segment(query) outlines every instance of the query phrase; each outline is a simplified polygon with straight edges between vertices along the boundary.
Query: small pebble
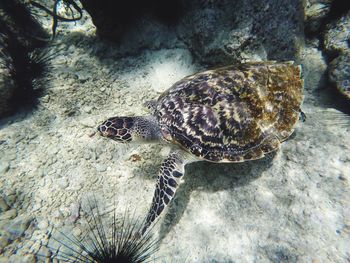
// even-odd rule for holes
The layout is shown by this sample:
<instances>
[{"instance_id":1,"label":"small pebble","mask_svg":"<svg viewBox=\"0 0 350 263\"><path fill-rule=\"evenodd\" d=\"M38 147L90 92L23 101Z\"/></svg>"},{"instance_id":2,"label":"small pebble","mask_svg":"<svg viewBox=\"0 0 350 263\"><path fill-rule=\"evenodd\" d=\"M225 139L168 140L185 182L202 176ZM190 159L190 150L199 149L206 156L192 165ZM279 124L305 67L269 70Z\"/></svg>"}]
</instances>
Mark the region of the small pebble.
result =
<instances>
[{"instance_id":1,"label":"small pebble","mask_svg":"<svg viewBox=\"0 0 350 263\"><path fill-rule=\"evenodd\" d=\"M83 107L82 111L86 113L91 113L92 107L90 106L86 106L84 107Z\"/></svg>"},{"instance_id":2,"label":"small pebble","mask_svg":"<svg viewBox=\"0 0 350 263\"><path fill-rule=\"evenodd\" d=\"M50 255L50 251L47 247L43 246L41 246L38 252L39 255L46 256L48 258Z\"/></svg>"},{"instance_id":3,"label":"small pebble","mask_svg":"<svg viewBox=\"0 0 350 263\"><path fill-rule=\"evenodd\" d=\"M82 233L81 229L77 227L75 227L72 232L73 236L75 237L79 237Z\"/></svg>"},{"instance_id":4,"label":"small pebble","mask_svg":"<svg viewBox=\"0 0 350 263\"><path fill-rule=\"evenodd\" d=\"M49 102L50 98L50 97L51 96L47 95L45 96L44 96L41 98L42 102L47 103Z\"/></svg>"},{"instance_id":5,"label":"small pebble","mask_svg":"<svg viewBox=\"0 0 350 263\"><path fill-rule=\"evenodd\" d=\"M53 144L52 146L48 148L47 154L50 155L54 155L58 153L59 150L60 149L55 146Z\"/></svg>"},{"instance_id":6,"label":"small pebble","mask_svg":"<svg viewBox=\"0 0 350 263\"><path fill-rule=\"evenodd\" d=\"M339 177L338 177L340 180L345 181L346 179L343 175L339 175Z\"/></svg>"},{"instance_id":7,"label":"small pebble","mask_svg":"<svg viewBox=\"0 0 350 263\"><path fill-rule=\"evenodd\" d=\"M0 174L6 173L10 168L10 164L7 162L3 162L1 163L0 164Z\"/></svg>"},{"instance_id":8,"label":"small pebble","mask_svg":"<svg viewBox=\"0 0 350 263\"><path fill-rule=\"evenodd\" d=\"M35 263L36 261L35 256L31 254L27 255L14 254L12 255L11 255L9 259L9 263Z\"/></svg>"},{"instance_id":9,"label":"small pebble","mask_svg":"<svg viewBox=\"0 0 350 263\"><path fill-rule=\"evenodd\" d=\"M0 253L2 253L2 249L6 247L9 243L10 241L6 234L5 235L1 235L0 238Z\"/></svg>"},{"instance_id":10,"label":"small pebble","mask_svg":"<svg viewBox=\"0 0 350 263\"><path fill-rule=\"evenodd\" d=\"M139 161L143 158L139 155L137 154L132 154L129 159L129 160L133 162Z\"/></svg>"},{"instance_id":11,"label":"small pebble","mask_svg":"<svg viewBox=\"0 0 350 263\"><path fill-rule=\"evenodd\" d=\"M36 211L40 210L42 207L42 206L41 202L34 204L34 207L33 205L32 210L33 212Z\"/></svg>"},{"instance_id":12,"label":"small pebble","mask_svg":"<svg viewBox=\"0 0 350 263\"><path fill-rule=\"evenodd\" d=\"M91 158L91 154L89 152L85 152L83 155L83 158L86 160L90 160Z\"/></svg>"},{"instance_id":13,"label":"small pebble","mask_svg":"<svg viewBox=\"0 0 350 263\"><path fill-rule=\"evenodd\" d=\"M64 189L68 187L69 185L69 183L66 177L61 177L63 178L58 178L56 181L56 182L61 189Z\"/></svg>"},{"instance_id":14,"label":"small pebble","mask_svg":"<svg viewBox=\"0 0 350 263\"><path fill-rule=\"evenodd\" d=\"M58 210L57 210L52 213L52 217L56 219L63 217L62 216L61 212Z\"/></svg>"},{"instance_id":15,"label":"small pebble","mask_svg":"<svg viewBox=\"0 0 350 263\"><path fill-rule=\"evenodd\" d=\"M96 123L93 118L89 117L86 118L82 119L81 118L80 122L83 126L88 127L92 127L90 128L97 126Z\"/></svg>"},{"instance_id":16,"label":"small pebble","mask_svg":"<svg viewBox=\"0 0 350 263\"><path fill-rule=\"evenodd\" d=\"M0 213L2 213L8 210L9 210L9 206L8 205L4 199L4 198L0 196Z\"/></svg>"},{"instance_id":17,"label":"small pebble","mask_svg":"<svg viewBox=\"0 0 350 263\"><path fill-rule=\"evenodd\" d=\"M27 217L17 217L16 219L11 222L11 223L7 228L8 233L11 235L11 239L13 240L18 238L22 236L27 229L31 221L31 219Z\"/></svg>"},{"instance_id":18,"label":"small pebble","mask_svg":"<svg viewBox=\"0 0 350 263\"><path fill-rule=\"evenodd\" d=\"M6 156L7 160L12 161L10 160L15 160L16 158L16 152L11 152L13 153L10 152L6 154Z\"/></svg>"},{"instance_id":19,"label":"small pebble","mask_svg":"<svg viewBox=\"0 0 350 263\"><path fill-rule=\"evenodd\" d=\"M11 206L16 202L17 196L15 191L14 191L10 193L9 194L9 195L5 197L6 203L10 206Z\"/></svg>"},{"instance_id":20,"label":"small pebble","mask_svg":"<svg viewBox=\"0 0 350 263\"><path fill-rule=\"evenodd\" d=\"M17 210L15 209L10 209L12 210L8 210L4 212L0 215L0 220L12 219L16 217L17 215Z\"/></svg>"},{"instance_id":21,"label":"small pebble","mask_svg":"<svg viewBox=\"0 0 350 263\"><path fill-rule=\"evenodd\" d=\"M76 222L79 219L80 215L80 205L78 204L72 204L70 208L70 219L72 222Z\"/></svg>"},{"instance_id":22,"label":"small pebble","mask_svg":"<svg viewBox=\"0 0 350 263\"><path fill-rule=\"evenodd\" d=\"M42 230L46 230L48 227L48 221L47 220L43 220L38 223L38 228Z\"/></svg>"},{"instance_id":23,"label":"small pebble","mask_svg":"<svg viewBox=\"0 0 350 263\"><path fill-rule=\"evenodd\" d=\"M36 138L37 136L38 138L38 134L30 133L27 135L27 139L31 140Z\"/></svg>"},{"instance_id":24,"label":"small pebble","mask_svg":"<svg viewBox=\"0 0 350 263\"><path fill-rule=\"evenodd\" d=\"M107 167L105 164L96 164L96 169L98 172L102 172L106 171Z\"/></svg>"},{"instance_id":25,"label":"small pebble","mask_svg":"<svg viewBox=\"0 0 350 263\"><path fill-rule=\"evenodd\" d=\"M79 73L78 71L76 75L80 81L84 82L89 79L91 75L87 72L84 71L80 71Z\"/></svg>"}]
</instances>

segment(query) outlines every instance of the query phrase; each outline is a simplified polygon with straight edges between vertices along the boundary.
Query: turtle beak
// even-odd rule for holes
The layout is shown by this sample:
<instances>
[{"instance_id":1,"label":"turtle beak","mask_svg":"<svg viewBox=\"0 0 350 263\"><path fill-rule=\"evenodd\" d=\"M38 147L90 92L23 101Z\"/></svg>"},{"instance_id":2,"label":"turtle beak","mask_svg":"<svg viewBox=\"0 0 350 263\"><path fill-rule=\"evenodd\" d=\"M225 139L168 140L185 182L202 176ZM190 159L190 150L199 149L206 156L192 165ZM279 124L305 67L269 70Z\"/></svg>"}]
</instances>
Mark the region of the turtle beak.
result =
<instances>
[{"instance_id":1,"label":"turtle beak","mask_svg":"<svg viewBox=\"0 0 350 263\"><path fill-rule=\"evenodd\" d=\"M106 137L110 137L111 136L110 131L109 133L106 125L106 122L103 123L97 127L97 131L99 132L100 136Z\"/></svg>"},{"instance_id":2,"label":"turtle beak","mask_svg":"<svg viewBox=\"0 0 350 263\"><path fill-rule=\"evenodd\" d=\"M102 129L103 125L99 125L97 128L97 132L98 131L101 136L102 134Z\"/></svg>"}]
</instances>

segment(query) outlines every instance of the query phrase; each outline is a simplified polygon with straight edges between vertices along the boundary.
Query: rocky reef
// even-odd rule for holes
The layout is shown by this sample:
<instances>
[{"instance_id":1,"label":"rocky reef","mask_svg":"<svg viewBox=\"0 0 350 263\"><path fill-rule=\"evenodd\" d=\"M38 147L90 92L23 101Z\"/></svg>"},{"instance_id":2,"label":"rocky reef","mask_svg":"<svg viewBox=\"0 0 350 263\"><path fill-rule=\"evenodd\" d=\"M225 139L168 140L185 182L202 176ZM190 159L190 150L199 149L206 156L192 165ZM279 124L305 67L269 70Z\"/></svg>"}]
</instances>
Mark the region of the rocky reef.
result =
<instances>
[{"instance_id":1,"label":"rocky reef","mask_svg":"<svg viewBox=\"0 0 350 263\"><path fill-rule=\"evenodd\" d=\"M326 54L328 54L330 58L330 63L329 74L330 80L334 83L337 88L339 92L349 99L350 97L350 11L349 11L327 25L324 34L324 47Z\"/></svg>"}]
</instances>

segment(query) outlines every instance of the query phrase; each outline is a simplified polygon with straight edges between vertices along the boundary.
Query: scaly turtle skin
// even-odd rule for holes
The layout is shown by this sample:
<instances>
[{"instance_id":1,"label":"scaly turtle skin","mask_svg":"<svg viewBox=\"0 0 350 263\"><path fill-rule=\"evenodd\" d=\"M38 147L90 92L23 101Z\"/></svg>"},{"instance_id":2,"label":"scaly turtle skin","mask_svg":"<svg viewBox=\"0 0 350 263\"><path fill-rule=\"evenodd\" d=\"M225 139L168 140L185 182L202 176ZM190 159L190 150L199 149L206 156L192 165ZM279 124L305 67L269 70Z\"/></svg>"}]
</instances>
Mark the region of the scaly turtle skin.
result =
<instances>
[{"instance_id":1,"label":"scaly turtle skin","mask_svg":"<svg viewBox=\"0 0 350 263\"><path fill-rule=\"evenodd\" d=\"M189 162L201 160L213 162L230 162L235 163L262 158L265 154L277 150L282 142L288 138L293 132L300 115L300 108L303 98L303 81L301 77L301 67L290 62L257 62L240 64L219 68L198 73L184 78L176 83L159 97L157 101L153 101L146 103L152 112L152 116L138 117L118 117L110 118L98 127L100 134L118 141L127 142L138 140L147 141L158 141L162 139L177 146L175 150L168 156L161 166L152 205L147 218L147 222L142 232L143 234L173 197L180 180L184 173L184 166Z\"/></svg>"}]
</instances>

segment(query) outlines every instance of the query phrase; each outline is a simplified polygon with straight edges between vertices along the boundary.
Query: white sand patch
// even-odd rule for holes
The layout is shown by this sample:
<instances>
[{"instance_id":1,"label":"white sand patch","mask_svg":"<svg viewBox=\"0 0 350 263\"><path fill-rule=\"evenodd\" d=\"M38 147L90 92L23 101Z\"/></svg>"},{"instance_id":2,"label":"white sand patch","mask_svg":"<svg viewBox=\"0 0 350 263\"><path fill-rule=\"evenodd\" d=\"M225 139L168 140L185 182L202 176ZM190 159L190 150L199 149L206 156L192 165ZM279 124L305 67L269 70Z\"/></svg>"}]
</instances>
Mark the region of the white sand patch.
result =
<instances>
[{"instance_id":1,"label":"white sand patch","mask_svg":"<svg viewBox=\"0 0 350 263\"><path fill-rule=\"evenodd\" d=\"M157 92L161 92L168 88L176 82L184 77L192 74L196 72L196 69L193 64L188 50L174 50L168 51L158 52L158 56L154 56L151 60L147 68L149 68L149 76L151 83L152 88Z\"/></svg>"}]
</instances>

